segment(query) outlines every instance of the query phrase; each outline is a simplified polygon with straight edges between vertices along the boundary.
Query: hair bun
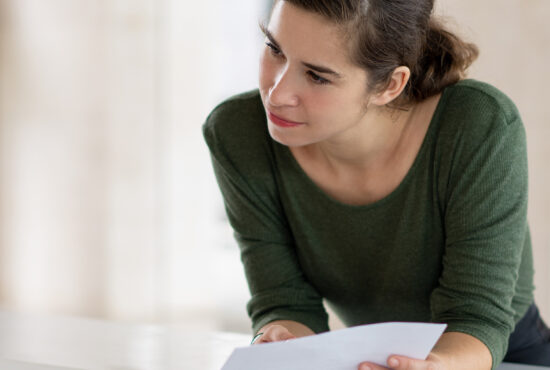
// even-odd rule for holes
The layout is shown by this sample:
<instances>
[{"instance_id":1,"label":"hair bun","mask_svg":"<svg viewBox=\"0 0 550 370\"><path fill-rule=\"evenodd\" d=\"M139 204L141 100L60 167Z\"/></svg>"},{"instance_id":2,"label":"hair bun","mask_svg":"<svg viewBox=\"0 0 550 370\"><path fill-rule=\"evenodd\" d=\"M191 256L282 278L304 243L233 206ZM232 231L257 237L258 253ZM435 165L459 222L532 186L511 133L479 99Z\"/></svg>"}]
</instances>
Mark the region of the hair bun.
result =
<instances>
[{"instance_id":1,"label":"hair bun","mask_svg":"<svg viewBox=\"0 0 550 370\"><path fill-rule=\"evenodd\" d=\"M438 20L431 19L429 23L424 49L418 63L411 72L410 87L409 93L414 100L419 101L436 94L440 92L447 86L455 83L465 77L465 72L478 56L479 52L477 46L471 43L467 43L454 34L445 29Z\"/></svg>"}]
</instances>

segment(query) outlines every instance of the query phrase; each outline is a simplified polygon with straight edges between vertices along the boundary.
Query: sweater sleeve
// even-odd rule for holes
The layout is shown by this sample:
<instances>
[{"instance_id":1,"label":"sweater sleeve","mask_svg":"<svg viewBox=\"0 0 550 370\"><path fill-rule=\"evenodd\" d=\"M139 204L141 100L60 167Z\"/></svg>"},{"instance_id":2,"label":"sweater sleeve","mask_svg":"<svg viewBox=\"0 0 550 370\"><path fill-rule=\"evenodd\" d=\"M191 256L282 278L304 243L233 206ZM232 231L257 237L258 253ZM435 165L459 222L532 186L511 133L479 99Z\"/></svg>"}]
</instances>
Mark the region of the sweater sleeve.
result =
<instances>
[{"instance_id":1,"label":"sweater sleeve","mask_svg":"<svg viewBox=\"0 0 550 370\"><path fill-rule=\"evenodd\" d=\"M524 127L514 106L504 110L493 102L483 105L479 102L471 107L477 111L465 114L454 143L446 149L452 151L444 200L445 250L443 260L443 268L438 287L433 292L431 298L432 319L436 322L448 323L447 331L466 333L479 339L489 348L493 361L493 369L497 367L506 353L509 336L514 327L514 312L512 305L524 244L527 237L527 154Z\"/></svg>"},{"instance_id":2,"label":"sweater sleeve","mask_svg":"<svg viewBox=\"0 0 550 370\"><path fill-rule=\"evenodd\" d=\"M257 134L258 120L248 125L246 115L241 114L243 101L223 104L214 110L203 127L203 135L209 147L214 171L224 200L226 212L241 253L241 257L251 296L246 308L252 321L252 327L254 334L267 323L277 320L293 320L301 323L318 333L328 330L328 317L322 303L322 298L304 276L295 253L293 238L287 223L278 195L274 177L273 163L269 156L269 143L264 134Z\"/></svg>"}]
</instances>

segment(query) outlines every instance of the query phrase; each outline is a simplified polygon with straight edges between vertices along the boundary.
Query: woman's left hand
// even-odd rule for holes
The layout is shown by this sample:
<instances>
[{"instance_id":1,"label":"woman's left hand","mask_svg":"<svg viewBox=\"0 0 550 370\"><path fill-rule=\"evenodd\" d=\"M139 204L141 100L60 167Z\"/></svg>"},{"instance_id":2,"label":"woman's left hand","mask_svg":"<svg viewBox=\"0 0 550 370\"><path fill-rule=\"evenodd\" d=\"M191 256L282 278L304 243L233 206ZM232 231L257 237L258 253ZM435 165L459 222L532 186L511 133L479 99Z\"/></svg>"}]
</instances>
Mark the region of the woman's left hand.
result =
<instances>
[{"instance_id":1,"label":"woman's left hand","mask_svg":"<svg viewBox=\"0 0 550 370\"><path fill-rule=\"evenodd\" d=\"M418 360L402 356L392 355L387 359L387 367L382 366L368 362L364 362L359 365L358 370L385 370L389 369L398 370L446 370L447 368L441 359L430 354L426 360Z\"/></svg>"}]
</instances>

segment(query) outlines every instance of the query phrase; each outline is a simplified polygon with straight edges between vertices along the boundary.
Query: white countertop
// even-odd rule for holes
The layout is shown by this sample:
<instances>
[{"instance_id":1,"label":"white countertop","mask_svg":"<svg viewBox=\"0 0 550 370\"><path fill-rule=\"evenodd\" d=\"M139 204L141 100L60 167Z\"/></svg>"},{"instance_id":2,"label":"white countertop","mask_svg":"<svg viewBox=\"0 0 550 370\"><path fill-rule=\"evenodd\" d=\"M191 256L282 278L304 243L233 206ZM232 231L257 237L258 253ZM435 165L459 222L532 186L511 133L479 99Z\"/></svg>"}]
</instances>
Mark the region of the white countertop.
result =
<instances>
[{"instance_id":1,"label":"white countertop","mask_svg":"<svg viewBox=\"0 0 550 370\"><path fill-rule=\"evenodd\" d=\"M84 369L109 370L219 370L235 347L249 345L250 335L214 331L200 324L192 323L177 325L142 325L81 318L45 316L0 311L0 370L80 370ZM538 367L528 367L504 363L498 370L511 370L550 369Z\"/></svg>"}]
</instances>

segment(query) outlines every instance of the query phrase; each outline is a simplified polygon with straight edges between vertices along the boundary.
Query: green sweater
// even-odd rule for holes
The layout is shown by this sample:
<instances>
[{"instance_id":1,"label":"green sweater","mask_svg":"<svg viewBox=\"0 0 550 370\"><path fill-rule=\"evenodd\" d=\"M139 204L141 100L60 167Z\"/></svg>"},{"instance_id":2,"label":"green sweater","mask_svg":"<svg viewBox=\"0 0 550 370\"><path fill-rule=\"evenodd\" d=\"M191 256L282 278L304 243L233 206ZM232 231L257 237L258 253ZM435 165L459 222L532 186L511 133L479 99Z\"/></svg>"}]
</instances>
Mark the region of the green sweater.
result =
<instances>
[{"instance_id":1,"label":"green sweater","mask_svg":"<svg viewBox=\"0 0 550 370\"><path fill-rule=\"evenodd\" d=\"M258 91L248 92L229 99L213 110L203 127L204 137L210 149L215 173L224 198L226 210L238 243L251 295L247 308L255 331L272 320L287 319L302 323L318 333L329 330L323 298L347 326L389 321L439 322L448 324L447 331L468 333L486 344L493 356L493 368L501 362L506 352L510 333L533 300L533 273L532 252L527 221L527 160L525 131L516 107L505 95L492 86L473 80L464 80L444 90L417 157L402 183L385 198L365 206L346 205L328 196L303 171L287 147L272 140L268 132L265 113Z\"/></svg>"}]
</instances>

